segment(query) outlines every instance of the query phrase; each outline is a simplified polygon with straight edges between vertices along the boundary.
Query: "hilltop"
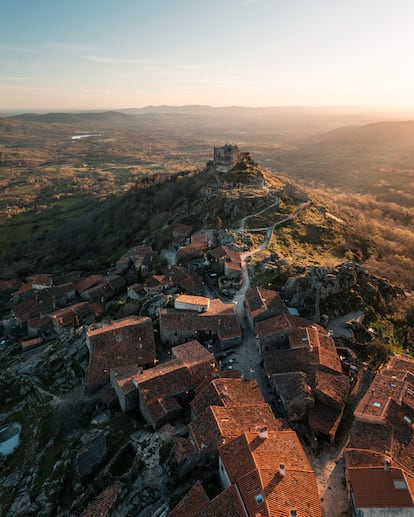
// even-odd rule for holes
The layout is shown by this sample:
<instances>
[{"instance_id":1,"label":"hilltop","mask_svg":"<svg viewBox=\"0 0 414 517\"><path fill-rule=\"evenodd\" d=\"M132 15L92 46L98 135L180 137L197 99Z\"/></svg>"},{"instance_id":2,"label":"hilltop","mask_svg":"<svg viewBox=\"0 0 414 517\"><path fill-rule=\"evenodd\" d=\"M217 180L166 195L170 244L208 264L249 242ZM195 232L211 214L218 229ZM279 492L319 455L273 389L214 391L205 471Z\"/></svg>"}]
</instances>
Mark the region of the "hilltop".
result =
<instances>
[{"instance_id":1,"label":"hilltop","mask_svg":"<svg viewBox=\"0 0 414 517\"><path fill-rule=\"evenodd\" d=\"M218 173L210 161L203 170L177 173L168 178L154 179L143 177L125 192L102 199L80 199L78 209L82 211L82 217L74 217L55 228L49 227L48 233L38 230L25 242L3 254L3 275L11 272L27 274L29 270L96 269L105 268L129 246L145 240L160 250L171 238L172 228L178 223L191 224L195 229L212 228L226 228L233 232L240 245L253 245L261 240L267 227L290 214L299 204L309 199L309 195L301 188L282 176L271 173L248 157L227 173ZM356 257L360 252L360 237L349 238L352 232L347 224L318 202L310 202L295 222L281 229L268 245L270 250L281 252L292 259L317 263L333 257L337 261L348 251L342 244L344 240L352 241ZM47 209L37 221L49 221L54 208ZM240 231L241 221L247 218L244 229Z\"/></svg>"},{"instance_id":2,"label":"hilltop","mask_svg":"<svg viewBox=\"0 0 414 517\"><path fill-rule=\"evenodd\" d=\"M385 121L358 126L341 127L314 137L311 141L318 143L322 143L334 145L350 145L359 147L374 146L398 147L400 148L414 145L414 120L406 120L404 121Z\"/></svg>"}]
</instances>

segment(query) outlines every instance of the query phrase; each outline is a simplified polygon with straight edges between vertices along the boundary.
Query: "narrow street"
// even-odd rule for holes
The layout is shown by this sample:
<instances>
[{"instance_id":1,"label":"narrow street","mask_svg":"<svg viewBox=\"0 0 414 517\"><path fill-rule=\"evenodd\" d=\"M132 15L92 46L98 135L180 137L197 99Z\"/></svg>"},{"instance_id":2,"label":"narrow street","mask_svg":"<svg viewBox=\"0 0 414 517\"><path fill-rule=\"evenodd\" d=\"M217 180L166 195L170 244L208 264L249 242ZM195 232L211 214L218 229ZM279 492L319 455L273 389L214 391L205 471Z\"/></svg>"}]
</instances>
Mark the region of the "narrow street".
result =
<instances>
[{"instance_id":1,"label":"narrow street","mask_svg":"<svg viewBox=\"0 0 414 517\"><path fill-rule=\"evenodd\" d=\"M255 334L248 321L245 306L245 293L250 287L250 283L249 266L246 261L248 257L252 257L255 254L266 249L269 245L274 229L288 221L293 220L309 203L301 203L290 215L262 230L266 230L266 234L263 243L258 247L241 254L242 282L242 286L232 300L238 316L242 330L242 342L232 354L234 357L234 368L238 368L245 377L255 378L259 386L266 401L270 403L273 396L263 368L260 349ZM245 221L250 217L262 213L273 206L277 205L278 201L257 213L243 218L237 231L244 231Z\"/></svg>"}]
</instances>

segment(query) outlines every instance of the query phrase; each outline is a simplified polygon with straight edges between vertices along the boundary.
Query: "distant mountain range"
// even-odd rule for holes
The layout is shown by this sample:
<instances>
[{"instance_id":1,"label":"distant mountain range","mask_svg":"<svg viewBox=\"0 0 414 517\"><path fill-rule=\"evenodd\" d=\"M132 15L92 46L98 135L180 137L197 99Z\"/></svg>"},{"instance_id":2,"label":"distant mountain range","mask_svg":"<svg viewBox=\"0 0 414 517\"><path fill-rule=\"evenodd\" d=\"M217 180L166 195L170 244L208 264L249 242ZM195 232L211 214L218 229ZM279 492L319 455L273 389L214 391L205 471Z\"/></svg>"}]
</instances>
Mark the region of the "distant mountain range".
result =
<instances>
[{"instance_id":1,"label":"distant mountain range","mask_svg":"<svg viewBox=\"0 0 414 517\"><path fill-rule=\"evenodd\" d=\"M57 123L74 124L84 122L109 122L122 121L128 118L127 114L116 111L107 111L103 112L91 112L69 113L49 113L45 114L31 113L26 113L9 117L8 119L30 122Z\"/></svg>"},{"instance_id":2,"label":"distant mountain range","mask_svg":"<svg viewBox=\"0 0 414 517\"><path fill-rule=\"evenodd\" d=\"M365 113L354 109L335 107L266 107L254 108L234 106L226 107L213 107L205 105L164 106L124 109L117 111L93 111L73 113L49 113L45 114L27 113L0 119L0 130L9 132L19 127L18 122L31 123L79 125L93 123L97 131L101 125L115 125L129 127L140 125L169 129L177 127L195 132L199 131L202 138L208 128L211 134L220 135L226 131L233 131L236 138L241 134L246 135L256 134L257 143L273 137L278 141L292 141L300 144L318 144L362 146L384 146L401 147L414 146L414 120L387 120L383 112L381 120L374 111Z\"/></svg>"},{"instance_id":3,"label":"distant mountain range","mask_svg":"<svg viewBox=\"0 0 414 517\"><path fill-rule=\"evenodd\" d=\"M313 143L339 144L361 146L402 146L400 147L414 146L414 120L408 120L406 121L387 121L358 126L341 127L316 136L311 139Z\"/></svg>"}]
</instances>

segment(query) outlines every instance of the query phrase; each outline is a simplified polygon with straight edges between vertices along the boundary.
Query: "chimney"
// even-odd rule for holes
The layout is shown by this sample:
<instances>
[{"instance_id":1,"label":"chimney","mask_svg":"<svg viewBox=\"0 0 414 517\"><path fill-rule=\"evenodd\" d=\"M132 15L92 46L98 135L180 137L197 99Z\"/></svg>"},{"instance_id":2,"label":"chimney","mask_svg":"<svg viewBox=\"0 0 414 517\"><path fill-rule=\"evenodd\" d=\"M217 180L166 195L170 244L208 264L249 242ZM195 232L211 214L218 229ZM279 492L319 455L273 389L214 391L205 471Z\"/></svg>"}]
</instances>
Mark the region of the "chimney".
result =
<instances>
[{"instance_id":1,"label":"chimney","mask_svg":"<svg viewBox=\"0 0 414 517\"><path fill-rule=\"evenodd\" d=\"M390 471L391 461L388 459L386 459L384 463L384 469L387 473L388 472Z\"/></svg>"},{"instance_id":2,"label":"chimney","mask_svg":"<svg viewBox=\"0 0 414 517\"><path fill-rule=\"evenodd\" d=\"M261 439L267 439L268 437L268 428L266 427L262 427L264 428L260 428L258 434Z\"/></svg>"},{"instance_id":3,"label":"chimney","mask_svg":"<svg viewBox=\"0 0 414 517\"><path fill-rule=\"evenodd\" d=\"M285 464L281 463L280 462L279 469L279 475L283 477L285 476Z\"/></svg>"}]
</instances>

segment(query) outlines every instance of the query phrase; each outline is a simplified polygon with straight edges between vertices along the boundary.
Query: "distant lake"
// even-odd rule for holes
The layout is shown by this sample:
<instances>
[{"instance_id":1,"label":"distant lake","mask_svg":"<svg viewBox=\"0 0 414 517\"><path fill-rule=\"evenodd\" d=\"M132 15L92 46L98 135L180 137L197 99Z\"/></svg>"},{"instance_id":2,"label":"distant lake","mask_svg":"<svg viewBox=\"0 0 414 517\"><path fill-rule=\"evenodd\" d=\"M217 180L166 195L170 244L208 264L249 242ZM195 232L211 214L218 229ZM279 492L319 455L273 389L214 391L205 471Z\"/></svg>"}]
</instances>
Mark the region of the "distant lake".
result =
<instances>
[{"instance_id":1,"label":"distant lake","mask_svg":"<svg viewBox=\"0 0 414 517\"><path fill-rule=\"evenodd\" d=\"M87 138L101 136L98 134L84 134L82 135L76 135L71 137L73 141L74 140L77 140Z\"/></svg>"}]
</instances>

